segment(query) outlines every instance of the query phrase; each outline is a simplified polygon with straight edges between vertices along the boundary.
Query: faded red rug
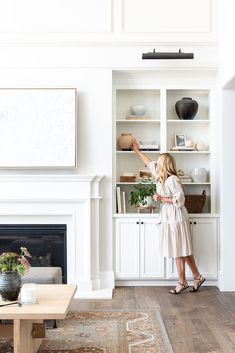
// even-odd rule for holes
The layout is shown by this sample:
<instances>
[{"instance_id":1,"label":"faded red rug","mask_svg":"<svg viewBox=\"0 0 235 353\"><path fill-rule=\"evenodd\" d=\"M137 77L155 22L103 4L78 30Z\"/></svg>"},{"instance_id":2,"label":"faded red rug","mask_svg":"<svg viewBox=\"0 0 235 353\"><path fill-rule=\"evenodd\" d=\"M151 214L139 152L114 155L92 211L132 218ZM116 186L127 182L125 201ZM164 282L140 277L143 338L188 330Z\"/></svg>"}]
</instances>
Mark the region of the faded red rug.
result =
<instances>
[{"instance_id":1,"label":"faded red rug","mask_svg":"<svg viewBox=\"0 0 235 353\"><path fill-rule=\"evenodd\" d=\"M59 321L57 329L47 330L47 337L43 342L39 351L41 353L173 353L173 351L159 311L155 310L148 311L144 310L140 311L100 311L78 312L69 313L65 320ZM2 339L0 342L0 353L12 353L13 349L12 342Z\"/></svg>"}]
</instances>

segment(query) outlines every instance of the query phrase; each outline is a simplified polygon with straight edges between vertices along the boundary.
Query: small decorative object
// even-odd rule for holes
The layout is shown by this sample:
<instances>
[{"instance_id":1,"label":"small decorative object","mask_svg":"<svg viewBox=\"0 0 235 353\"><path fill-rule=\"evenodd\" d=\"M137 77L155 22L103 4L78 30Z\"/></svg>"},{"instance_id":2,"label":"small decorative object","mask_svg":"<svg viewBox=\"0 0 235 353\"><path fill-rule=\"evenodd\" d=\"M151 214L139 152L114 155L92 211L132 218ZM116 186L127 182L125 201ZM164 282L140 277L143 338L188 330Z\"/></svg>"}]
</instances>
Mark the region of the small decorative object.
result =
<instances>
[{"instance_id":1,"label":"small decorative object","mask_svg":"<svg viewBox=\"0 0 235 353\"><path fill-rule=\"evenodd\" d=\"M195 147L197 151L204 151L208 150L208 144L207 144L202 141L200 141L196 143Z\"/></svg>"},{"instance_id":2,"label":"small decorative object","mask_svg":"<svg viewBox=\"0 0 235 353\"><path fill-rule=\"evenodd\" d=\"M179 168L177 172L178 176L184 176L184 171L180 169Z\"/></svg>"},{"instance_id":3,"label":"small decorative object","mask_svg":"<svg viewBox=\"0 0 235 353\"><path fill-rule=\"evenodd\" d=\"M129 204L132 205L138 205L143 208L152 206L154 201L153 200L153 196L156 192L156 185L152 183L150 184L143 184L139 183L139 184L134 186L133 189L130 194L131 198L130 197Z\"/></svg>"},{"instance_id":4,"label":"small decorative object","mask_svg":"<svg viewBox=\"0 0 235 353\"><path fill-rule=\"evenodd\" d=\"M132 176L125 175L121 176L120 177L120 182L136 182L136 176Z\"/></svg>"},{"instance_id":5,"label":"small decorative object","mask_svg":"<svg viewBox=\"0 0 235 353\"><path fill-rule=\"evenodd\" d=\"M191 175L193 182L202 183L206 182L207 177L207 173L205 168L195 168L191 171Z\"/></svg>"},{"instance_id":6,"label":"small decorative object","mask_svg":"<svg viewBox=\"0 0 235 353\"><path fill-rule=\"evenodd\" d=\"M158 151L160 148L158 144L157 145L155 140L151 141L138 141L140 142L139 147L140 150L143 151Z\"/></svg>"},{"instance_id":7,"label":"small decorative object","mask_svg":"<svg viewBox=\"0 0 235 353\"><path fill-rule=\"evenodd\" d=\"M175 103L175 109L179 119L186 120L193 120L198 110L198 105L197 101L189 97L185 97Z\"/></svg>"},{"instance_id":8,"label":"small decorative object","mask_svg":"<svg viewBox=\"0 0 235 353\"><path fill-rule=\"evenodd\" d=\"M191 140L186 140L186 147L190 148L194 148L194 142Z\"/></svg>"},{"instance_id":9,"label":"small decorative object","mask_svg":"<svg viewBox=\"0 0 235 353\"><path fill-rule=\"evenodd\" d=\"M35 304L37 301L37 297L36 284L34 283L27 283L29 284L24 284L22 288L21 287L20 297L21 303L26 304Z\"/></svg>"},{"instance_id":10,"label":"small decorative object","mask_svg":"<svg viewBox=\"0 0 235 353\"><path fill-rule=\"evenodd\" d=\"M138 173L138 178L143 182L150 182L152 179L152 174L147 166L146 165L140 169Z\"/></svg>"},{"instance_id":11,"label":"small decorative object","mask_svg":"<svg viewBox=\"0 0 235 353\"><path fill-rule=\"evenodd\" d=\"M122 150L127 151L131 150L133 140L133 136L132 133L122 133L120 137L119 136L117 143L118 141L118 144L121 149Z\"/></svg>"},{"instance_id":12,"label":"small decorative object","mask_svg":"<svg viewBox=\"0 0 235 353\"><path fill-rule=\"evenodd\" d=\"M3 300L15 301L18 297L20 291L21 285L21 276L26 274L30 267L27 257L31 257L31 256L25 247L21 247L21 253L19 254L12 252L5 252L0 255L0 293Z\"/></svg>"},{"instance_id":13,"label":"small decorative object","mask_svg":"<svg viewBox=\"0 0 235 353\"><path fill-rule=\"evenodd\" d=\"M195 194L185 195L185 206L189 214L190 213L202 213L206 200L206 192L207 191L203 190L202 194Z\"/></svg>"},{"instance_id":14,"label":"small decorative object","mask_svg":"<svg viewBox=\"0 0 235 353\"><path fill-rule=\"evenodd\" d=\"M184 134L175 134L175 147L181 147L185 148L186 146L186 138Z\"/></svg>"},{"instance_id":15,"label":"small decorative object","mask_svg":"<svg viewBox=\"0 0 235 353\"><path fill-rule=\"evenodd\" d=\"M146 110L146 106L144 105L132 105L130 108L131 111L133 115L139 116L143 116L145 114Z\"/></svg>"}]
</instances>

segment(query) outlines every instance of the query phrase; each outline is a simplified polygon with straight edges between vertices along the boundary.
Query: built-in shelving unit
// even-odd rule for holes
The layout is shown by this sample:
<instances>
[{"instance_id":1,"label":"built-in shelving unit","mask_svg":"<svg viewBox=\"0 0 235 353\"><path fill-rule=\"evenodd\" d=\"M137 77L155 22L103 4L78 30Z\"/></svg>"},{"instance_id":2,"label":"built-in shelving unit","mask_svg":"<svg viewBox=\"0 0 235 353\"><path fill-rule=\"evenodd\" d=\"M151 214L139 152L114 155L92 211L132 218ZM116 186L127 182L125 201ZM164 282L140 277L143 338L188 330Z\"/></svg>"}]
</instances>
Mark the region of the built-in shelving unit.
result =
<instances>
[{"instance_id":1,"label":"built-in shelving unit","mask_svg":"<svg viewBox=\"0 0 235 353\"><path fill-rule=\"evenodd\" d=\"M171 153L176 159L177 168L182 170L186 175L190 175L193 168L205 168L207 172L207 177L206 181L202 183L194 182L183 182L186 194L201 194L205 189L207 198L203 213L210 213L214 211L213 178L211 164L213 152L211 148L211 111L210 107L211 103L211 89L192 89L189 87L182 89L150 88L132 87L123 85L114 88L114 106L113 110L114 128L114 172L116 176L114 184L114 213L116 213L116 195L115 188L120 186L120 190L125 192L126 200L126 212L131 214L137 211L136 207L130 207L128 203L132 188L140 182L138 179L138 171L145 166L133 151L122 151L116 142L122 133L131 133L139 141L155 141L160 148L160 151L143 151L143 153L149 156L152 160L156 160L161 152L166 152ZM191 97L198 102L198 112L193 120L180 120L176 114L175 105L176 101L184 97ZM201 142L207 147L203 150L181 151L171 150L175 145L175 134L181 134L185 135L186 139L193 141L194 145ZM130 107L137 104L144 104L147 108L145 115L149 118L128 120L127 118L131 113ZM121 182L120 177L125 173L133 173L137 177L136 182Z\"/></svg>"},{"instance_id":2,"label":"built-in shelving unit","mask_svg":"<svg viewBox=\"0 0 235 353\"><path fill-rule=\"evenodd\" d=\"M216 202L218 202L218 174L216 161L218 153L216 119L216 95L213 87L210 83L203 88L198 86L195 81L189 79L185 77L181 81L181 74L177 74L178 80L166 78L163 72L130 72L117 72L113 88L113 212L115 235L114 243L115 255L115 277L117 285L132 285L158 283L163 281L176 280L177 274L174 259L165 259L158 254L158 242L160 238L159 217L159 203L153 213L144 212L138 213L137 206L129 206L130 193L139 182L138 176L144 165L133 151L122 151L116 142L122 133L131 133L139 141L155 141L159 147L160 151L142 151L153 160L157 160L160 153L167 152L171 153L176 159L177 168L182 170L186 175L190 175L193 168L205 168L207 172L206 182L196 182L182 181L185 194L202 194L204 189L206 193L206 203L202 213L190 213L190 225L193 237L194 253L197 264L208 280L217 281L218 273L218 232L219 226ZM185 97L190 97L196 100L199 106L197 114L193 120L180 120L176 114L175 102ZM192 140L196 145L199 141L204 143L204 149L197 146L200 150L184 151L171 150L175 145L175 134L185 135L186 140ZM130 107L137 104L146 106L148 119L125 119L131 114ZM126 213L117 213L116 188L126 196ZM132 173L137 177L136 181L128 182L119 179L125 173ZM203 75L200 82L206 82ZM181 83L180 87L176 86L177 82ZM192 273L187 273L189 279Z\"/></svg>"}]
</instances>

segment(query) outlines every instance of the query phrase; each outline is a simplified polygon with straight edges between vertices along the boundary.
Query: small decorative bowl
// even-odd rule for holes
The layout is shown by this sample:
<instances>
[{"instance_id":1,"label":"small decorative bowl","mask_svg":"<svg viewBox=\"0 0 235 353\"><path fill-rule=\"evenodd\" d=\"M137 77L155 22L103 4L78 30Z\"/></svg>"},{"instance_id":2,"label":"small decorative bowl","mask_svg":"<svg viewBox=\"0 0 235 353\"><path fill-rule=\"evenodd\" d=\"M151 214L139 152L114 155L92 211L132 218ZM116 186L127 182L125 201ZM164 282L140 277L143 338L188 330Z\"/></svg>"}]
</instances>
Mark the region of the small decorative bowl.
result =
<instances>
[{"instance_id":1,"label":"small decorative bowl","mask_svg":"<svg viewBox=\"0 0 235 353\"><path fill-rule=\"evenodd\" d=\"M146 106L144 105L132 105L130 108L131 111L133 115L139 116L143 116L145 114L146 110Z\"/></svg>"}]
</instances>

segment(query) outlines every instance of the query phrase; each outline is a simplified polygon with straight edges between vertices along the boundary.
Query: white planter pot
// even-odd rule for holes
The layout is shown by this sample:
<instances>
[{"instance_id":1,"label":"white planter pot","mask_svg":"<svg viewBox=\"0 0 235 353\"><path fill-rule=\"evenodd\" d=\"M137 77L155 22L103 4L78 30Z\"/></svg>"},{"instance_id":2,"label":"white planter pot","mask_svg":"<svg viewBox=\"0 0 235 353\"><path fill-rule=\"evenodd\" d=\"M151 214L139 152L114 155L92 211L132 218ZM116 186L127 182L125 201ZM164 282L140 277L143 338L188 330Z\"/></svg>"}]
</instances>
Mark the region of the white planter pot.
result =
<instances>
[{"instance_id":1,"label":"white planter pot","mask_svg":"<svg viewBox=\"0 0 235 353\"><path fill-rule=\"evenodd\" d=\"M140 202L139 203L140 207L148 207L152 206L154 201L153 200L152 196L148 196L144 198L144 201Z\"/></svg>"}]
</instances>

